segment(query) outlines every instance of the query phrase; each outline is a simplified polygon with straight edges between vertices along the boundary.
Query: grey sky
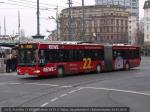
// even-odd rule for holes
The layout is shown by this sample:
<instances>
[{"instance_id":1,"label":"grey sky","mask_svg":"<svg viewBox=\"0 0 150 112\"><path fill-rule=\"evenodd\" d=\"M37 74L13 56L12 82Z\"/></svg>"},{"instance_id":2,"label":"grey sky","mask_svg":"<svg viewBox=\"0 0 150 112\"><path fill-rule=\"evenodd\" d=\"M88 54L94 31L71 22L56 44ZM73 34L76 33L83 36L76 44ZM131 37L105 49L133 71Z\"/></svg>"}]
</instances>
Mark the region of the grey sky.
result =
<instances>
[{"instance_id":1,"label":"grey sky","mask_svg":"<svg viewBox=\"0 0 150 112\"><path fill-rule=\"evenodd\" d=\"M21 29L24 29L26 35L35 35L36 33L36 8L31 8L20 6L25 4L26 3L32 4L31 7L34 7L32 6L37 4L26 2L23 1L31 1L35 2L38 0L0 0L0 2L6 2L4 3L0 3L0 18L1 34L5 34L3 32L5 31L3 29L4 25L3 23L4 19L4 15L6 19L6 22L7 34L12 34L13 32L15 33L17 32L18 20L18 10L20 10L21 24ZM48 16L53 16L55 17L56 12L55 8L58 3L59 8L59 12L60 10L66 7L66 8L68 7L67 2L69 0L40 0L41 3L50 4L49 8L52 8L48 11L49 10L41 10L40 13L41 18L40 22L41 32L42 35L46 35L46 29L51 30L55 29L56 25L54 20L51 19L50 21L48 18ZM143 5L145 1L146 0L139 0L140 2L140 17L143 17ZM85 0L85 5L91 5L95 4L95 0ZM73 6L81 5L81 1L83 0L72 0L73 2ZM24 4L19 3L19 2L24 2L24 3ZM47 7L45 4L44 7ZM17 4L19 5L16 5Z\"/></svg>"}]
</instances>

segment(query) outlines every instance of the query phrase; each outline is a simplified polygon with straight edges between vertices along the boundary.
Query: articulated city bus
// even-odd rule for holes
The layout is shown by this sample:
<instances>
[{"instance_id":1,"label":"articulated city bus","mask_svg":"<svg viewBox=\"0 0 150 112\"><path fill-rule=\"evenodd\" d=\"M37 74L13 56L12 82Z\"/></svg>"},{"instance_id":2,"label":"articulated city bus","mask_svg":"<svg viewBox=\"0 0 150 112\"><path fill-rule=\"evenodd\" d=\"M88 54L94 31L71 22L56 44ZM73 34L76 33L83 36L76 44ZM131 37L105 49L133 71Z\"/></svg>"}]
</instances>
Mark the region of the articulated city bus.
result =
<instances>
[{"instance_id":1,"label":"articulated city bus","mask_svg":"<svg viewBox=\"0 0 150 112\"><path fill-rule=\"evenodd\" d=\"M125 69L127 70L134 67L138 67L140 64L141 59L140 54L140 47L129 45L116 45L105 45L93 43L75 42L55 42L51 43L35 42L36 43L31 42L30 43L26 43L22 44L19 45L18 58L18 64L17 71L18 75L27 75L44 76L53 75L58 76L62 76L68 74L75 74L80 73L95 72L99 73L105 71L109 71Z\"/></svg>"}]
</instances>

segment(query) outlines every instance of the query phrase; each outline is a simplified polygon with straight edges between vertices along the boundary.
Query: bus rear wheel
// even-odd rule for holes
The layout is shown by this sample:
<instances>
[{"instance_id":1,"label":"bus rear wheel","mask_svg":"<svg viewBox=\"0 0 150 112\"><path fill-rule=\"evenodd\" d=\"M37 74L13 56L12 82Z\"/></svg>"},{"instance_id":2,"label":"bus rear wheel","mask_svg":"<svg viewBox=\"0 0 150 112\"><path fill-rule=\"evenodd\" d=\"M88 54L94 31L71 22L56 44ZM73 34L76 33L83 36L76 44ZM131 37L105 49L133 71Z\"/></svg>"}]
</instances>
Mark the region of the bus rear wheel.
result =
<instances>
[{"instance_id":1,"label":"bus rear wheel","mask_svg":"<svg viewBox=\"0 0 150 112\"><path fill-rule=\"evenodd\" d=\"M97 73L101 73L102 71L102 69L100 65L98 64L96 67L96 71Z\"/></svg>"},{"instance_id":2,"label":"bus rear wheel","mask_svg":"<svg viewBox=\"0 0 150 112\"><path fill-rule=\"evenodd\" d=\"M58 77L62 77L64 74L64 68L62 67L58 67L57 71L58 75Z\"/></svg>"}]
</instances>

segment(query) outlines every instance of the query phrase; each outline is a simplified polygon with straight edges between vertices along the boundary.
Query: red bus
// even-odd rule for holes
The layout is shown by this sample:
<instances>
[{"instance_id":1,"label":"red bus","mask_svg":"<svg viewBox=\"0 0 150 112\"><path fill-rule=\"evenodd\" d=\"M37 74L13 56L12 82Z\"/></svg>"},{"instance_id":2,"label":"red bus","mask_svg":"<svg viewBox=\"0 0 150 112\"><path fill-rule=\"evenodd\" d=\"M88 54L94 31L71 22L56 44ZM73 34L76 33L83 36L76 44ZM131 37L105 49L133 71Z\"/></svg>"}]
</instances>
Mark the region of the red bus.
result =
<instances>
[{"instance_id":1,"label":"red bus","mask_svg":"<svg viewBox=\"0 0 150 112\"><path fill-rule=\"evenodd\" d=\"M17 71L18 75L28 75L43 76L54 75L58 76L62 76L66 74L73 74L80 73L95 72L99 73L103 71L110 71L114 70L127 69L139 66L141 58L140 57L140 47L133 46L129 45L105 45L93 43L75 42L70 43L66 42L52 43L47 44L47 43L40 42L34 43L27 43L21 44L19 45L18 58L18 64Z\"/></svg>"}]
</instances>

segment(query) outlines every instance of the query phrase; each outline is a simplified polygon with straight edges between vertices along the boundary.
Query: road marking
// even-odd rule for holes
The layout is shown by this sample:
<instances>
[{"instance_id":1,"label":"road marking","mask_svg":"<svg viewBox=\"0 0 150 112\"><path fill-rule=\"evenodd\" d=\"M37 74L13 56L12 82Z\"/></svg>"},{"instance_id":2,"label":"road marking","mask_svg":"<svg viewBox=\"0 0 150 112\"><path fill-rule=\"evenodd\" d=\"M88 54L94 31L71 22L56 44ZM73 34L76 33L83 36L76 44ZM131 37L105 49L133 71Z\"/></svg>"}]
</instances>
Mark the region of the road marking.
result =
<instances>
[{"instance_id":1,"label":"road marking","mask_svg":"<svg viewBox=\"0 0 150 112\"><path fill-rule=\"evenodd\" d=\"M60 86L63 88L71 88L73 86Z\"/></svg>"},{"instance_id":2,"label":"road marking","mask_svg":"<svg viewBox=\"0 0 150 112\"><path fill-rule=\"evenodd\" d=\"M53 102L59 99L58 98L58 97L56 97L50 100L52 101L49 102Z\"/></svg>"},{"instance_id":3,"label":"road marking","mask_svg":"<svg viewBox=\"0 0 150 112\"><path fill-rule=\"evenodd\" d=\"M3 82L5 83L0 83L0 85L17 85L22 83L15 83Z\"/></svg>"},{"instance_id":4,"label":"road marking","mask_svg":"<svg viewBox=\"0 0 150 112\"><path fill-rule=\"evenodd\" d=\"M69 94L63 94L59 97L64 97L65 96Z\"/></svg>"},{"instance_id":5,"label":"road marking","mask_svg":"<svg viewBox=\"0 0 150 112\"><path fill-rule=\"evenodd\" d=\"M71 88L73 86L66 86L68 85L64 86L54 84L44 83L22 83L8 82L2 82L4 83L0 83L0 85L13 85L26 84L31 85L44 86L49 86L56 87L67 88Z\"/></svg>"},{"instance_id":6,"label":"road marking","mask_svg":"<svg viewBox=\"0 0 150 112\"><path fill-rule=\"evenodd\" d=\"M44 107L50 103L47 102L45 103L40 106L40 107Z\"/></svg>"},{"instance_id":7,"label":"road marking","mask_svg":"<svg viewBox=\"0 0 150 112\"><path fill-rule=\"evenodd\" d=\"M69 93L70 94L76 92L78 90L73 90L67 93Z\"/></svg>"},{"instance_id":8,"label":"road marking","mask_svg":"<svg viewBox=\"0 0 150 112\"><path fill-rule=\"evenodd\" d=\"M47 86L52 86L56 87L60 85L49 84L46 84L42 83L44 84L40 83L42 84L36 83L23 83L26 84L36 85Z\"/></svg>"},{"instance_id":9,"label":"road marking","mask_svg":"<svg viewBox=\"0 0 150 112\"><path fill-rule=\"evenodd\" d=\"M80 88L76 90L79 91L85 88Z\"/></svg>"},{"instance_id":10,"label":"road marking","mask_svg":"<svg viewBox=\"0 0 150 112\"><path fill-rule=\"evenodd\" d=\"M1 73L0 76L19 76L15 73Z\"/></svg>"},{"instance_id":11,"label":"road marking","mask_svg":"<svg viewBox=\"0 0 150 112\"><path fill-rule=\"evenodd\" d=\"M85 88L90 89L95 89L100 90L113 91L122 92L136 94L141 95L150 96L150 94L149 93L145 93L136 91L124 90L118 89L104 88L90 87L82 87L82 89L87 89Z\"/></svg>"}]
</instances>

